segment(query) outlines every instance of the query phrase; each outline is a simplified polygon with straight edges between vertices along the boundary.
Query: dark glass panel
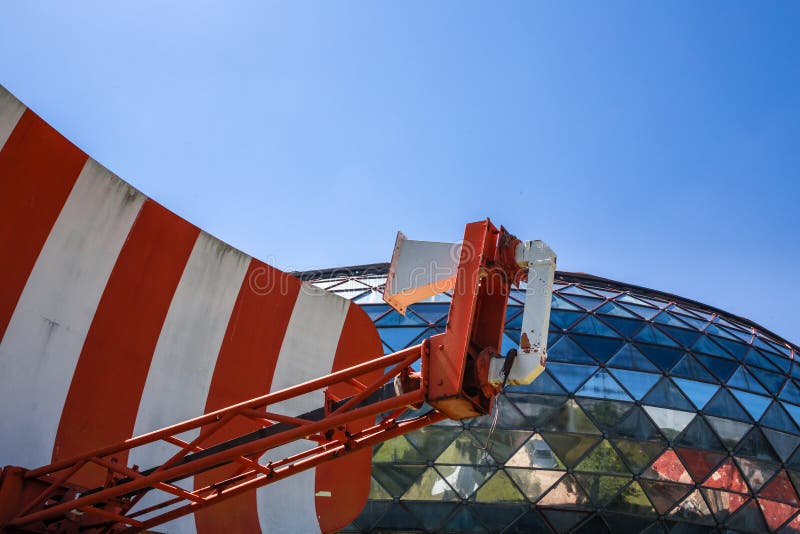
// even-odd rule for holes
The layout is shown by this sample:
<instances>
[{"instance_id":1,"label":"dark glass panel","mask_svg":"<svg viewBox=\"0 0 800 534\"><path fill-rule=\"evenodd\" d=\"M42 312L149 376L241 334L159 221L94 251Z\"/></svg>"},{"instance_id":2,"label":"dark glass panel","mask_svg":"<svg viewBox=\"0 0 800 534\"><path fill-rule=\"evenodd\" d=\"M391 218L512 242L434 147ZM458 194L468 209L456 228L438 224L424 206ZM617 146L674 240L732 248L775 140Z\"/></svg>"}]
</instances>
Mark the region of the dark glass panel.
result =
<instances>
[{"instance_id":1,"label":"dark glass panel","mask_svg":"<svg viewBox=\"0 0 800 534\"><path fill-rule=\"evenodd\" d=\"M680 436L675 441L675 445L684 447L724 452L726 449L723 444L716 436L704 419L700 417L696 417L686 428Z\"/></svg>"},{"instance_id":2,"label":"dark glass panel","mask_svg":"<svg viewBox=\"0 0 800 534\"><path fill-rule=\"evenodd\" d=\"M613 432L620 420L628 411L632 405L631 403L618 402L601 399L593 399L583 398L577 400L579 404L597 425L602 431Z\"/></svg>"},{"instance_id":3,"label":"dark glass panel","mask_svg":"<svg viewBox=\"0 0 800 534\"><path fill-rule=\"evenodd\" d=\"M564 465L570 468L574 467L580 460L584 454L598 442L601 440L597 437L559 433L542 433L542 436Z\"/></svg>"},{"instance_id":4,"label":"dark glass panel","mask_svg":"<svg viewBox=\"0 0 800 534\"><path fill-rule=\"evenodd\" d=\"M643 371L651 371L656 372L659 370L632 344L625 344L608 362L608 366Z\"/></svg>"},{"instance_id":5,"label":"dark glass panel","mask_svg":"<svg viewBox=\"0 0 800 534\"><path fill-rule=\"evenodd\" d=\"M505 473L513 480L523 493L532 503L537 501L540 497L557 483L564 475L564 471L535 470L511 468L507 468Z\"/></svg>"},{"instance_id":6,"label":"dark glass panel","mask_svg":"<svg viewBox=\"0 0 800 534\"><path fill-rule=\"evenodd\" d=\"M719 344L725 349L732 354L738 359L742 359L750 348L746 345L737 341L733 341L725 339L715 338L714 337L714 341Z\"/></svg>"},{"instance_id":7,"label":"dark glass panel","mask_svg":"<svg viewBox=\"0 0 800 534\"><path fill-rule=\"evenodd\" d=\"M605 362L613 355L617 353L624 343L623 339L613 338L606 338L580 335L576 335L572 338L590 354L600 361Z\"/></svg>"},{"instance_id":8,"label":"dark glass panel","mask_svg":"<svg viewBox=\"0 0 800 534\"><path fill-rule=\"evenodd\" d=\"M484 444L489 443L488 447L488 452L497 463L502 464L506 462L531 436L531 432L527 431L495 429L491 434L489 429L472 429L471 431L475 436L480 444Z\"/></svg>"},{"instance_id":9,"label":"dark glass panel","mask_svg":"<svg viewBox=\"0 0 800 534\"><path fill-rule=\"evenodd\" d=\"M567 532L577 525L587 517L590 516L588 512L565 511L557 510L548 510L546 509L541 511L555 531L560 533Z\"/></svg>"},{"instance_id":10,"label":"dark glass panel","mask_svg":"<svg viewBox=\"0 0 800 534\"><path fill-rule=\"evenodd\" d=\"M538 505L544 507L571 508L591 508L591 502L588 496L572 475L566 475L549 491L540 500ZM550 519L549 510L543 510L543 514Z\"/></svg>"},{"instance_id":11,"label":"dark glass panel","mask_svg":"<svg viewBox=\"0 0 800 534\"><path fill-rule=\"evenodd\" d=\"M370 479L370 484L369 499L376 500L392 500L393 498L386 489L384 489L372 476Z\"/></svg>"},{"instance_id":12,"label":"dark glass panel","mask_svg":"<svg viewBox=\"0 0 800 534\"><path fill-rule=\"evenodd\" d=\"M730 528L746 532L764 532L768 530L767 525L759 508L755 501L751 500L737 511L728 521L725 525Z\"/></svg>"},{"instance_id":13,"label":"dark glass panel","mask_svg":"<svg viewBox=\"0 0 800 534\"><path fill-rule=\"evenodd\" d=\"M612 376L604 369L602 369L589 379L575 395L581 396L622 401L628 401L632 400Z\"/></svg>"},{"instance_id":14,"label":"dark glass panel","mask_svg":"<svg viewBox=\"0 0 800 534\"><path fill-rule=\"evenodd\" d=\"M700 482L721 463L723 459L727 458L727 454L720 453L703 450L676 447L675 450L681 458L689 473L695 482Z\"/></svg>"},{"instance_id":15,"label":"dark glass panel","mask_svg":"<svg viewBox=\"0 0 800 534\"><path fill-rule=\"evenodd\" d=\"M708 414L725 418L736 419L749 422L751 419L729 392L722 388L706 406L704 412Z\"/></svg>"},{"instance_id":16,"label":"dark glass panel","mask_svg":"<svg viewBox=\"0 0 800 534\"><path fill-rule=\"evenodd\" d=\"M707 414L705 417L707 421L716 432L721 439L724 445L730 450L734 449L745 434L752 428L751 424L715 417Z\"/></svg>"},{"instance_id":17,"label":"dark glass panel","mask_svg":"<svg viewBox=\"0 0 800 534\"><path fill-rule=\"evenodd\" d=\"M749 500L748 496L717 489L703 488L701 491L706 499L713 514L717 521L723 522L744 504Z\"/></svg>"},{"instance_id":18,"label":"dark glass panel","mask_svg":"<svg viewBox=\"0 0 800 534\"><path fill-rule=\"evenodd\" d=\"M640 400L662 376L659 374L647 373L618 369L611 369L609 370L628 390L635 400Z\"/></svg>"},{"instance_id":19,"label":"dark glass panel","mask_svg":"<svg viewBox=\"0 0 800 534\"><path fill-rule=\"evenodd\" d=\"M678 378L674 378L673 381L688 398L690 399L697 409L702 409L719 389L718 385Z\"/></svg>"},{"instance_id":20,"label":"dark glass panel","mask_svg":"<svg viewBox=\"0 0 800 534\"><path fill-rule=\"evenodd\" d=\"M663 530L658 530L659 523L654 521L655 517L640 517L632 516L624 513L606 512L601 516L607 523L611 529L615 534L641 534L644 532L651 533L656 532L663 534ZM588 531L587 534L592 534Z\"/></svg>"},{"instance_id":21,"label":"dark glass panel","mask_svg":"<svg viewBox=\"0 0 800 534\"><path fill-rule=\"evenodd\" d=\"M522 320L523 314L521 308L514 308L508 307L507 311L505 323L505 329L511 329L520 330L522 325Z\"/></svg>"},{"instance_id":22,"label":"dark glass panel","mask_svg":"<svg viewBox=\"0 0 800 534\"><path fill-rule=\"evenodd\" d=\"M461 505L456 508L455 513L450 516L446 523L442 528L441 532L459 534L464 533L468 534L487 533L489 532L481 523L476 516L473 515L470 510L471 506ZM405 529L404 532L406 532L410 529Z\"/></svg>"},{"instance_id":23,"label":"dark glass panel","mask_svg":"<svg viewBox=\"0 0 800 534\"><path fill-rule=\"evenodd\" d=\"M757 379L762 383L770 394L772 393L779 392L781 388L786 380L786 376L764 370L758 370L755 374Z\"/></svg>"},{"instance_id":24,"label":"dark glass panel","mask_svg":"<svg viewBox=\"0 0 800 534\"><path fill-rule=\"evenodd\" d=\"M639 350L662 370L668 370L673 367L676 362L685 354L682 351L665 347L660 347L652 345L640 344L638 346Z\"/></svg>"},{"instance_id":25,"label":"dark glass panel","mask_svg":"<svg viewBox=\"0 0 800 534\"><path fill-rule=\"evenodd\" d=\"M796 404L800 404L800 390L792 380L788 380L780 394L780 398L782 399Z\"/></svg>"},{"instance_id":26,"label":"dark glass panel","mask_svg":"<svg viewBox=\"0 0 800 534\"><path fill-rule=\"evenodd\" d=\"M781 466L775 464L742 458L737 457L736 461L740 468L752 491L758 492L767 480L771 479Z\"/></svg>"},{"instance_id":27,"label":"dark glass panel","mask_svg":"<svg viewBox=\"0 0 800 534\"><path fill-rule=\"evenodd\" d=\"M566 397L560 397L509 393L505 396L517 407L513 411L522 414L519 420L505 420L507 412L512 412L513 406L505 407L505 402L500 406L497 426L507 428L533 429L548 419L557 409L561 408L566 401ZM480 417L481 425L471 424L472 427L478 426L485 427L491 426L491 416Z\"/></svg>"},{"instance_id":28,"label":"dark glass panel","mask_svg":"<svg viewBox=\"0 0 800 534\"><path fill-rule=\"evenodd\" d=\"M566 468L547 443L543 440L539 434L534 434L529 440L506 461L506 467L536 468L553 469L564 469Z\"/></svg>"},{"instance_id":29,"label":"dark glass panel","mask_svg":"<svg viewBox=\"0 0 800 534\"><path fill-rule=\"evenodd\" d=\"M710 510L699 490L696 490L691 493L677 506L669 513L669 517L702 524L713 525L714 521Z\"/></svg>"},{"instance_id":30,"label":"dark glass panel","mask_svg":"<svg viewBox=\"0 0 800 534\"><path fill-rule=\"evenodd\" d=\"M660 345L678 347L678 343L664 333L655 326L648 324L634 337L635 340L647 343L651 343L656 345Z\"/></svg>"},{"instance_id":31,"label":"dark glass panel","mask_svg":"<svg viewBox=\"0 0 800 534\"><path fill-rule=\"evenodd\" d=\"M634 481L628 486L607 505L607 509L611 511L616 511L641 516L656 515L655 509L638 482Z\"/></svg>"},{"instance_id":32,"label":"dark glass panel","mask_svg":"<svg viewBox=\"0 0 800 534\"><path fill-rule=\"evenodd\" d=\"M767 461L780 462L779 458L772 448L772 447L764 436L760 429L754 428L743 438L736 452L737 455L754 459Z\"/></svg>"},{"instance_id":33,"label":"dark glass panel","mask_svg":"<svg viewBox=\"0 0 800 534\"><path fill-rule=\"evenodd\" d=\"M433 459L437 458L461 432L461 428L453 428L438 426L429 426L405 435L406 437L426 458Z\"/></svg>"},{"instance_id":34,"label":"dark glass panel","mask_svg":"<svg viewBox=\"0 0 800 534\"><path fill-rule=\"evenodd\" d=\"M479 517L482 524L494 533L499 533L514 522L526 512L527 507L518 505L495 504L483 503L477 502L471 508L472 513Z\"/></svg>"},{"instance_id":35,"label":"dark glass panel","mask_svg":"<svg viewBox=\"0 0 800 534\"><path fill-rule=\"evenodd\" d=\"M643 327L644 323L639 319L630 319L607 316L603 316L603 321L607 323L623 336L627 338L631 337Z\"/></svg>"},{"instance_id":36,"label":"dark glass panel","mask_svg":"<svg viewBox=\"0 0 800 534\"><path fill-rule=\"evenodd\" d=\"M709 322L707 320L699 319L698 318L681 315L682 320L683 319L691 325L698 329L698 331L702 331L706 326Z\"/></svg>"},{"instance_id":37,"label":"dark glass panel","mask_svg":"<svg viewBox=\"0 0 800 534\"><path fill-rule=\"evenodd\" d=\"M426 468L425 466L413 466L386 464L374 464L372 467L372 474L376 481L394 497L398 497L404 493L414 483L417 478Z\"/></svg>"},{"instance_id":38,"label":"dark glass panel","mask_svg":"<svg viewBox=\"0 0 800 534\"><path fill-rule=\"evenodd\" d=\"M699 337L697 341L692 345L691 350L696 353L701 353L719 357L732 359L732 356L720 346L714 342L707 336L704 335Z\"/></svg>"},{"instance_id":39,"label":"dark glass panel","mask_svg":"<svg viewBox=\"0 0 800 534\"><path fill-rule=\"evenodd\" d=\"M781 401L780 403L782 407L786 410L795 422L796 423L800 424L800 407L792 404Z\"/></svg>"},{"instance_id":40,"label":"dark glass panel","mask_svg":"<svg viewBox=\"0 0 800 534\"><path fill-rule=\"evenodd\" d=\"M570 363L581 363L596 364L595 360L568 336L563 336L555 345L549 346L547 353L549 363L558 361Z\"/></svg>"},{"instance_id":41,"label":"dark glass panel","mask_svg":"<svg viewBox=\"0 0 800 534\"><path fill-rule=\"evenodd\" d=\"M571 332L607 337L618 337L618 334L611 328L593 315L589 315L571 328Z\"/></svg>"},{"instance_id":42,"label":"dark glass panel","mask_svg":"<svg viewBox=\"0 0 800 534\"><path fill-rule=\"evenodd\" d=\"M754 420L759 420L771 402L771 399L766 397L737 390L730 390L739 401L741 405L745 407L748 413L752 416Z\"/></svg>"},{"instance_id":43,"label":"dark glass panel","mask_svg":"<svg viewBox=\"0 0 800 534\"><path fill-rule=\"evenodd\" d=\"M693 410L694 408L688 400L672 382L669 378L664 377L656 384L644 398L643 402L650 405L686 410Z\"/></svg>"},{"instance_id":44,"label":"dark glass panel","mask_svg":"<svg viewBox=\"0 0 800 534\"><path fill-rule=\"evenodd\" d=\"M369 529L379 522L381 518L392 505L391 501L376 501L368 500L364 508L358 518L356 519L355 524L365 529Z\"/></svg>"},{"instance_id":45,"label":"dark glass panel","mask_svg":"<svg viewBox=\"0 0 800 534\"><path fill-rule=\"evenodd\" d=\"M672 439L678 435L690 422L695 416L695 412L687 412L657 407L645 406L644 409L656 425L661 431L667 439Z\"/></svg>"},{"instance_id":46,"label":"dark glass panel","mask_svg":"<svg viewBox=\"0 0 800 534\"><path fill-rule=\"evenodd\" d=\"M548 363L547 368L554 377L564 386L567 391L574 391L593 373L597 370L596 366L579 365L562 363Z\"/></svg>"},{"instance_id":47,"label":"dark glass panel","mask_svg":"<svg viewBox=\"0 0 800 534\"><path fill-rule=\"evenodd\" d=\"M541 533L548 533L552 531L538 510L532 509L526 512L526 513L507 529L503 531L503 534L518 534Z\"/></svg>"},{"instance_id":48,"label":"dark glass panel","mask_svg":"<svg viewBox=\"0 0 800 534\"><path fill-rule=\"evenodd\" d=\"M691 347L694 342L696 341L700 334L700 333L695 330L690 330L682 328L678 328L665 325L662 325L658 327L676 340L684 347Z\"/></svg>"},{"instance_id":49,"label":"dark glass panel","mask_svg":"<svg viewBox=\"0 0 800 534\"><path fill-rule=\"evenodd\" d=\"M747 354L745 358L745 363L773 371L778 371L779 367L778 369L758 351L751 347Z\"/></svg>"},{"instance_id":50,"label":"dark glass panel","mask_svg":"<svg viewBox=\"0 0 800 534\"><path fill-rule=\"evenodd\" d=\"M800 430L793 420L779 402L773 402L766 411L761 420L762 425L763 425L792 433L798 433Z\"/></svg>"},{"instance_id":51,"label":"dark glass panel","mask_svg":"<svg viewBox=\"0 0 800 534\"><path fill-rule=\"evenodd\" d=\"M611 429L611 434L635 440L642 440L661 439L661 434L640 407L634 407L628 414L615 428ZM693 413L688 415L692 417Z\"/></svg>"},{"instance_id":52,"label":"dark glass panel","mask_svg":"<svg viewBox=\"0 0 800 534\"><path fill-rule=\"evenodd\" d=\"M551 310L550 323L561 329L566 329L585 314L580 312L565 310Z\"/></svg>"},{"instance_id":53,"label":"dark glass panel","mask_svg":"<svg viewBox=\"0 0 800 534\"><path fill-rule=\"evenodd\" d=\"M580 473L575 475L576 480L580 483L583 488L597 507L603 507L618 494L621 489L630 482L630 477L587 474L588 473Z\"/></svg>"},{"instance_id":54,"label":"dark glass panel","mask_svg":"<svg viewBox=\"0 0 800 534\"><path fill-rule=\"evenodd\" d=\"M582 524L576 529L572 531L575 534L609 534L612 532L601 515L595 515Z\"/></svg>"},{"instance_id":55,"label":"dark glass panel","mask_svg":"<svg viewBox=\"0 0 800 534\"><path fill-rule=\"evenodd\" d=\"M648 496L650 500L659 514L665 514L692 491L693 486L662 481L652 480L642 480L640 483L642 488Z\"/></svg>"},{"instance_id":56,"label":"dark glass panel","mask_svg":"<svg viewBox=\"0 0 800 534\"><path fill-rule=\"evenodd\" d=\"M628 475L631 473L621 459L616 451L607 440L603 440L575 467L577 471L597 472Z\"/></svg>"},{"instance_id":57,"label":"dark glass panel","mask_svg":"<svg viewBox=\"0 0 800 534\"><path fill-rule=\"evenodd\" d=\"M525 502L525 498L516 486L504 471L498 470L478 489L474 496L475 501L481 503Z\"/></svg>"},{"instance_id":58,"label":"dark glass panel","mask_svg":"<svg viewBox=\"0 0 800 534\"><path fill-rule=\"evenodd\" d=\"M637 441L618 438L611 440L619 451L620 455L632 472L637 474L641 472L666 448L667 442L661 439L649 441Z\"/></svg>"},{"instance_id":59,"label":"dark glass panel","mask_svg":"<svg viewBox=\"0 0 800 534\"><path fill-rule=\"evenodd\" d=\"M604 302L604 300L599 298L589 297L576 296L572 295L566 295L566 299L588 311L590 311L596 308Z\"/></svg>"},{"instance_id":60,"label":"dark glass panel","mask_svg":"<svg viewBox=\"0 0 800 534\"><path fill-rule=\"evenodd\" d=\"M713 373L720 381L724 382L731 376L738 366L735 362L703 355L696 355L697 360Z\"/></svg>"},{"instance_id":61,"label":"dark glass panel","mask_svg":"<svg viewBox=\"0 0 800 534\"><path fill-rule=\"evenodd\" d=\"M691 379L711 382L715 382L717 380L690 354L685 354L681 359L672 369L672 374L679 377L683 377Z\"/></svg>"},{"instance_id":62,"label":"dark glass panel","mask_svg":"<svg viewBox=\"0 0 800 534\"><path fill-rule=\"evenodd\" d=\"M742 389L756 393L765 394L767 393L757 380L741 365L728 380L727 383L729 386Z\"/></svg>"},{"instance_id":63,"label":"dark glass panel","mask_svg":"<svg viewBox=\"0 0 800 534\"><path fill-rule=\"evenodd\" d=\"M760 491L760 497L766 498L775 501L787 503L796 506L800 506L800 500L786 472L782 470Z\"/></svg>"},{"instance_id":64,"label":"dark glass panel","mask_svg":"<svg viewBox=\"0 0 800 534\"><path fill-rule=\"evenodd\" d=\"M403 503L408 511L415 516L415 517L426 530L431 531L436 531L439 526L453 511L458 505L454 503L442 502L408 501L404 500Z\"/></svg>"}]
</instances>

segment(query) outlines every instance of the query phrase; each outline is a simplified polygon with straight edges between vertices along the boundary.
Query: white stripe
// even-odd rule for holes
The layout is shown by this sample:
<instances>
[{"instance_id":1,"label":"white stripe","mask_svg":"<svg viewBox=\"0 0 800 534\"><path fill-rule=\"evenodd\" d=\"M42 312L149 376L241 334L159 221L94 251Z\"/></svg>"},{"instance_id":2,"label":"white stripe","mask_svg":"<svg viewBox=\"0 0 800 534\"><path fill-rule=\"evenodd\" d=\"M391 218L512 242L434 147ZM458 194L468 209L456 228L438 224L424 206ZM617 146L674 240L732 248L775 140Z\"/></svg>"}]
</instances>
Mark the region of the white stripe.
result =
<instances>
[{"instance_id":1,"label":"white stripe","mask_svg":"<svg viewBox=\"0 0 800 534\"><path fill-rule=\"evenodd\" d=\"M26 109L27 108L11 94L4 87L0 86L0 149L1 151L16 125Z\"/></svg>"},{"instance_id":2,"label":"white stripe","mask_svg":"<svg viewBox=\"0 0 800 534\"><path fill-rule=\"evenodd\" d=\"M217 357L243 280L251 258L203 232L196 241L172 300L154 352L137 415L134 435L138 435L202 415L204 410ZM165 462L177 449L165 444L157 444L152 446L133 450L129 460L145 469ZM168 523L163 528L169 532L195 532L194 518L190 515ZM192 490L193 479L187 479L180 485ZM183 434L182 439L192 440L198 432ZM149 506L151 502L145 497L137 508Z\"/></svg>"},{"instance_id":3,"label":"white stripe","mask_svg":"<svg viewBox=\"0 0 800 534\"><path fill-rule=\"evenodd\" d=\"M271 391L277 391L330 373L350 302L333 294L309 285L303 284L294 307L281 348L272 382ZM258 515L262 532L320 532L315 505L315 470L313 468L257 490ZM323 393L320 391L270 406L268 410L289 415L298 415L323 406ZM262 462L283 458L303 450L314 443L301 440L273 450L263 458Z\"/></svg>"},{"instance_id":4,"label":"white stripe","mask_svg":"<svg viewBox=\"0 0 800 534\"><path fill-rule=\"evenodd\" d=\"M43 247L18 302L0 347L0 404L4 412L0 420L0 463L33 468L50 462L62 410L78 358L98 304L114 265L145 198L145 197L90 159L85 165Z\"/></svg>"}]
</instances>

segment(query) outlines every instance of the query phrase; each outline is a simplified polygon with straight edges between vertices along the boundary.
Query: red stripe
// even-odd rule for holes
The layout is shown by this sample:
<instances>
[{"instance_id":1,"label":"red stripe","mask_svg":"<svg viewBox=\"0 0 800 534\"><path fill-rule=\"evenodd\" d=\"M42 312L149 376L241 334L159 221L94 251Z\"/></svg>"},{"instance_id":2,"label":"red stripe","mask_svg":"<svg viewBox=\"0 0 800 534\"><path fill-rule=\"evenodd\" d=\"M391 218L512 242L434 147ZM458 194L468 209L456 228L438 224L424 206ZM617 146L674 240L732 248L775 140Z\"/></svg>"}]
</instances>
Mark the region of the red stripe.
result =
<instances>
[{"instance_id":1,"label":"red stripe","mask_svg":"<svg viewBox=\"0 0 800 534\"><path fill-rule=\"evenodd\" d=\"M245 277L222 344L212 379L205 409L206 413L269 392L281 347L300 287L298 280L257 260L252 260ZM256 496L254 490L194 513L198 533L237 532L260 532ZM253 425L243 420L233 422L213 436L214 444L257 429ZM200 488L217 481L230 472L231 468L222 468L195 476L195 488Z\"/></svg>"},{"instance_id":2,"label":"red stripe","mask_svg":"<svg viewBox=\"0 0 800 534\"><path fill-rule=\"evenodd\" d=\"M62 413L53 453L53 461L65 458L131 437L153 353L171 301L200 230L153 201L146 200L113 269L97 309L80 355ZM81 478L87 485L102 473L87 468ZM128 458L118 458L123 463Z\"/></svg>"},{"instance_id":3,"label":"red stripe","mask_svg":"<svg viewBox=\"0 0 800 534\"><path fill-rule=\"evenodd\" d=\"M2 261L3 276L0 285L0 340L4 334L20 296L41 250L87 159L86 155L32 112L26 109L0 152L0 257Z\"/></svg>"},{"instance_id":4,"label":"red stripe","mask_svg":"<svg viewBox=\"0 0 800 534\"><path fill-rule=\"evenodd\" d=\"M344 527L354 520L364 507L369 494L372 453L372 449L366 449L323 464L316 467L315 493L322 491L331 491L331 497L315 497L316 512L322 532L333 532ZM332 371L337 371L383 355L382 345L376 328L366 313L355 304L350 304L334 360ZM343 399L358 392L350 385L338 385L330 388L330 394ZM364 429L373 422L371 417L351 424L351 429ZM380 377L381 370L360 377L361 382L370 382ZM342 477L342 473L347 473L346 478Z\"/></svg>"}]
</instances>

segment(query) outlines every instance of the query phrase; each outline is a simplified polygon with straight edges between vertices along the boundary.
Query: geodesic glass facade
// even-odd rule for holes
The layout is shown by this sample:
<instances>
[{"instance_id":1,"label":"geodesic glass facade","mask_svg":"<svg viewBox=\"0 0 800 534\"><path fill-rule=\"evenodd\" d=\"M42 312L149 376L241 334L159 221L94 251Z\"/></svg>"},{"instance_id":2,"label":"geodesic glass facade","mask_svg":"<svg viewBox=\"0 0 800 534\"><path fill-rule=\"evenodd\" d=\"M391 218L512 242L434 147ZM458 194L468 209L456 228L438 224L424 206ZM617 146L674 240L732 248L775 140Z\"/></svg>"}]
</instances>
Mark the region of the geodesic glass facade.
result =
<instances>
[{"instance_id":1,"label":"geodesic glass facade","mask_svg":"<svg viewBox=\"0 0 800 534\"><path fill-rule=\"evenodd\" d=\"M795 347L746 320L679 297L585 275L558 273L554 292L546 371L527 387L510 387L499 397L497 415L459 422L445 422L387 442L374 449L372 489L367 506L345 532L613 532L800 531L800 448L800 367L795 362ZM410 307L404 318L381 301L386 265L305 275L314 284L353 300L364 308L377 325L387 353L410 346L445 329L449 297L441 295ZM524 290L513 291L509 303L503 354L518 343Z\"/></svg>"}]
</instances>

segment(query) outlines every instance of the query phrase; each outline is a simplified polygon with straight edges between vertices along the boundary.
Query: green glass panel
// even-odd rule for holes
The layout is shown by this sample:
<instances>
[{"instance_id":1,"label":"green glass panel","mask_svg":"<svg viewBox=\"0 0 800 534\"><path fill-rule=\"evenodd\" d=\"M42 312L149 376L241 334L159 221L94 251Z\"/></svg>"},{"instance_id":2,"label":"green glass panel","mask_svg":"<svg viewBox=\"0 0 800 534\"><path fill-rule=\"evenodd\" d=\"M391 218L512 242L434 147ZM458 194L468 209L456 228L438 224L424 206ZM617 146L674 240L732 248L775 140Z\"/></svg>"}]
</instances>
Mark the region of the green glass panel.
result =
<instances>
[{"instance_id":1,"label":"green glass panel","mask_svg":"<svg viewBox=\"0 0 800 534\"><path fill-rule=\"evenodd\" d=\"M490 434L490 429L471 429L471 431L479 443L484 445L488 442L488 452L497 464L503 464L532 436L530 431L496 429Z\"/></svg>"},{"instance_id":2,"label":"green glass panel","mask_svg":"<svg viewBox=\"0 0 800 534\"><path fill-rule=\"evenodd\" d=\"M643 399L643 403L650 405L685 410L692 410L695 408L673 383L670 379L664 377L657 383Z\"/></svg>"},{"instance_id":3,"label":"green glass panel","mask_svg":"<svg viewBox=\"0 0 800 534\"><path fill-rule=\"evenodd\" d=\"M566 434L564 433L543 433L542 436L562 463L568 467L574 467L584 454L598 442L599 438L591 436Z\"/></svg>"},{"instance_id":4,"label":"green glass panel","mask_svg":"<svg viewBox=\"0 0 800 534\"><path fill-rule=\"evenodd\" d=\"M612 401L603 399L596 399L582 398L577 400L578 403L597 425L603 431L610 432L614 430L619 422L632 406L632 403Z\"/></svg>"},{"instance_id":5,"label":"green glass panel","mask_svg":"<svg viewBox=\"0 0 800 534\"><path fill-rule=\"evenodd\" d=\"M456 466L442 465L437 465L435 468L441 476L458 494L458 496L464 499L469 498L494 472L495 468L460 465Z\"/></svg>"},{"instance_id":6,"label":"green glass panel","mask_svg":"<svg viewBox=\"0 0 800 534\"><path fill-rule=\"evenodd\" d=\"M584 473L574 475L576 479L579 482L596 506L600 507L604 506L619 493L622 488L630 482L630 477L613 476L605 475L596 475Z\"/></svg>"},{"instance_id":7,"label":"green glass panel","mask_svg":"<svg viewBox=\"0 0 800 534\"><path fill-rule=\"evenodd\" d=\"M667 439L672 439L682 432L695 416L693 412L687 412L657 407L645 406L644 409L659 429L660 429Z\"/></svg>"},{"instance_id":8,"label":"green glass panel","mask_svg":"<svg viewBox=\"0 0 800 534\"><path fill-rule=\"evenodd\" d=\"M687 496L689 492L693 490L694 486L688 485L656 480L642 480L640 483L642 488L647 495L659 514L666 514L670 509Z\"/></svg>"},{"instance_id":9,"label":"green glass panel","mask_svg":"<svg viewBox=\"0 0 800 534\"><path fill-rule=\"evenodd\" d=\"M446 481L442 478L436 470L432 468L427 468L415 481L409 488L402 497L405 500L434 501L458 501L459 497Z\"/></svg>"},{"instance_id":10,"label":"green glass panel","mask_svg":"<svg viewBox=\"0 0 800 534\"><path fill-rule=\"evenodd\" d=\"M633 514L638 516L649 515L656 515L655 509L638 482L634 481L610 502L607 507L609 510Z\"/></svg>"},{"instance_id":11,"label":"green glass panel","mask_svg":"<svg viewBox=\"0 0 800 534\"><path fill-rule=\"evenodd\" d=\"M617 452L607 440L603 440L576 466L576 470L581 471L609 473L613 473L629 475L630 472L619 456Z\"/></svg>"},{"instance_id":12,"label":"green glass panel","mask_svg":"<svg viewBox=\"0 0 800 534\"><path fill-rule=\"evenodd\" d=\"M667 515L676 519L710 525L714 524L714 520L711 511L699 490L695 490L690 494L676 507Z\"/></svg>"},{"instance_id":13,"label":"green glass panel","mask_svg":"<svg viewBox=\"0 0 800 534\"><path fill-rule=\"evenodd\" d=\"M648 372L657 372L658 368L649 360L633 345L629 343L623 346L606 364L610 367L616 367L625 369L629 369Z\"/></svg>"},{"instance_id":14,"label":"green glass panel","mask_svg":"<svg viewBox=\"0 0 800 534\"><path fill-rule=\"evenodd\" d=\"M401 463L424 464L427 458L423 455L402 436L389 440L377 447L373 454L373 463Z\"/></svg>"},{"instance_id":15,"label":"green glass panel","mask_svg":"<svg viewBox=\"0 0 800 534\"><path fill-rule=\"evenodd\" d=\"M543 440L539 434L534 434L506 463L507 467L541 468L552 469L566 469L563 464L547 443Z\"/></svg>"},{"instance_id":16,"label":"green glass panel","mask_svg":"<svg viewBox=\"0 0 800 534\"><path fill-rule=\"evenodd\" d=\"M555 411L542 428L547 431L554 432L572 432L594 434L600 434L600 432L579 406L574 399L570 399L559 409Z\"/></svg>"},{"instance_id":17,"label":"green glass panel","mask_svg":"<svg viewBox=\"0 0 800 534\"><path fill-rule=\"evenodd\" d=\"M728 419L720 418L709 415L705 415L705 419L716 432L721 439L723 443L728 450L733 450L745 434L752 428L751 424L736 421Z\"/></svg>"},{"instance_id":18,"label":"green glass panel","mask_svg":"<svg viewBox=\"0 0 800 534\"><path fill-rule=\"evenodd\" d=\"M487 457L484 447L485 441L479 442L469 431L463 431L436 459L436 464L467 464L490 463L496 463L489 457Z\"/></svg>"},{"instance_id":19,"label":"green glass panel","mask_svg":"<svg viewBox=\"0 0 800 534\"><path fill-rule=\"evenodd\" d=\"M449 428L436 425L427 427L410 433L405 436L427 459L435 459L447 448L454 439L460 435L460 428Z\"/></svg>"},{"instance_id":20,"label":"green glass panel","mask_svg":"<svg viewBox=\"0 0 800 534\"><path fill-rule=\"evenodd\" d=\"M667 444L665 440L638 441L619 438L611 440L619 451L620 455L631 471L637 474L641 472L666 448Z\"/></svg>"},{"instance_id":21,"label":"green glass panel","mask_svg":"<svg viewBox=\"0 0 800 534\"><path fill-rule=\"evenodd\" d=\"M549 491L540 500L538 504L542 506L561 508L591 508L591 500L572 475L566 475Z\"/></svg>"},{"instance_id":22,"label":"green glass panel","mask_svg":"<svg viewBox=\"0 0 800 534\"><path fill-rule=\"evenodd\" d=\"M516 486L504 471L497 471L487 480L475 494L475 501L484 503L505 502L524 502L525 499Z\"/></svg>"},{"instance_id":23,"label":"green glass panel","mask_svg":"<svg viewBox=\"0 0 800 534\"><path fill-rule=\"evenodd\" d=\"M536 502L540 497L557 483L564 475L564 471L535 470L512 468L507 468L506 472L531 502Z\"/></svg>"},{"instance_id":24,"label":"green glass panel","mask_svg":"<svg viewBox=\"0 0 800 534\"><path fill-rule=\"evenodd\" d=\"M374 478L370 478L370 484L369 499L374 500L392 500L393 498Z\"/></svg>"},{"instance_id":25,"label":"green glass panel","mask_svg":"<svg viewBox=\"0 0 800 534\"><path fill-rule=\"evenodd\" d=\"M372 474L376 481L393 496L400 496L414 483L417 478L426 468L425 466L413 466L382 464L374 464L372 467Z\"/></svg>"}]
</instances>

